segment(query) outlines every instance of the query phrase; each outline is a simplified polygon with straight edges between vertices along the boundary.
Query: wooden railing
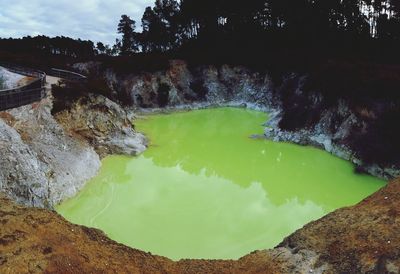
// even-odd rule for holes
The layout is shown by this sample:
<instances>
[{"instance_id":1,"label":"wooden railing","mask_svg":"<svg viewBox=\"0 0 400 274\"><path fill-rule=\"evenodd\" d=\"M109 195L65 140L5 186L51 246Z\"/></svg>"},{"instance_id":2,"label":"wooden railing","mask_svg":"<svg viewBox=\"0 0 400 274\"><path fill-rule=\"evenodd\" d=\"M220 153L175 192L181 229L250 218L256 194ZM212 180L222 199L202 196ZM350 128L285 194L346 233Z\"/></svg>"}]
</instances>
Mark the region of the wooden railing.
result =
<instances>
[{"instance_id":1,"label":"wooden railing","mask_svg":"<svg viewBox=\"0 0 400 274\"><path fill-rule=\"evenodd\" d=\"M66 70L54 68L52 68L50 73L51 75L56 77L61 78L68 81L86 81L87 79L87 77L81 74L74 72Z\"/></svg>"},{"instance_id":2,"label":"wooden railing","mask_svg":"<svg viewBox=\"0 0 400 274\"><path fill-rule=\"evenodd\" d=\"M0 63L0 67L1 66L10 71L15 73L34 78L34 79L25 85L9 89L0 90L0 111L9 109L25 105L38 101L45 97L46 73L40 71L12 65L4 64Z\"/></svg>"},{"instance_id":3,"label":"wooden railing","mask_svg":"<svg viewBox=\"0 0 400 274\"><path fill-rule=\"evenodd\" d=\"M14 108L33 103L42 99L46 96L46 73L41 71L36 70L13 65L0 62L0 66L12 72L26 76L34 78L34 80L25 85L10 89L0 90L0 111L8 110L9 109ZM52 68L49 74L67 81L86 81L87 77L81 74L74 72L61 69Z\"/></svg>"}]
</instances>

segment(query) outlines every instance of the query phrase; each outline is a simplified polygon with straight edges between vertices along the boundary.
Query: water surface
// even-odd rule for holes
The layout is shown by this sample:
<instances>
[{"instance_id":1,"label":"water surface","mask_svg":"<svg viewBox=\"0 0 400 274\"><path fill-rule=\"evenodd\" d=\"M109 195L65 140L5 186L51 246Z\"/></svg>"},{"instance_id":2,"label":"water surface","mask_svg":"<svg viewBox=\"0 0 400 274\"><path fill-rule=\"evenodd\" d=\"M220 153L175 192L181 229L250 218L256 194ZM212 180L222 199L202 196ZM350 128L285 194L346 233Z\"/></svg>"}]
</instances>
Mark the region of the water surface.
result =
<instances>
[{"instance_id":1,"label":"water surface","mask_svg":"<svg viewBox=\"0 0 400 274\"><path fill-rule=\"evenodd\" d=\"M264 113L242 109L221 108L163 115L152 115L136 122L137 130L145 132L151 141L150 149L138 158L115 156L104 159L101 171L76 197L60 205L57 209L65 218L75 223L98 228L106 232L110 238L130 246L174 259L189 258L236 259L254 250L271 248L280 243L284 238L307 223L343 206L353 205L384 186L385 182L370 176L355 174L351 164L318 149L249 138L253 134L261 134L267 117Z\"/></svg>"}]
</instances>

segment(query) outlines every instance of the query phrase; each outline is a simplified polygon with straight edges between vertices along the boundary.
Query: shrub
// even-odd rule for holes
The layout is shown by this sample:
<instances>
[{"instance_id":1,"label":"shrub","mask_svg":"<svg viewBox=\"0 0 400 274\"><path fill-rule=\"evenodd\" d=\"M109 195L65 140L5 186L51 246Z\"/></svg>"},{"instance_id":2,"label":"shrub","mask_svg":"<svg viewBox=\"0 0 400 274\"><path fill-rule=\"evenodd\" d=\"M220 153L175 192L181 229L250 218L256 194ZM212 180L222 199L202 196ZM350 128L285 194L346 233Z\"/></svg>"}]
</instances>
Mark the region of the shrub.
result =
<instances>
[{"instance_id":1,"label":"shrub","mask_svg":"<svg viewBox=\"0 0 400 274\"><path fill-rule=\"evenodd\" d=\"M383 165L400 165L400 129L397 125L398 121L400 121L400 109L392 109L385 112L369 123L366 129L355 133L351 138L350 143L351 148L355 151L356 156L362 159L365 163L370 164L375 163Z\"/></svg>"},{"instance_id":2,"label":"shrub","mask_svg":"<svg viewBox=\"0 0 400 274\"><path fill-rule=\"evenodd\" d=\"M159 86L157 94L157 100L158 104L160 107L164 107L168 105L169 101L169 96L170 86L164 83L161 83Z\"/></svg>"},{"instance_id":3,"label":"shrub","mask_svg":"<svg viewBox=\"0 0 400 274\"><path fill-rule=\"evenodd\" d=\"M86 81L72 82L74 81L62 81L60 84L52 86L52 91L54 98L52 113L56 113L62 111L71 107L73 103L77 101L78 99L86 96L90 93L102 95L112 100L123 99L121 95L120 98L113 98L115 97L112 91L109 87L105 79L103 78L94 77L90 76ZM124 101L126 102L126 98Z\"/></svg>"},{"instance_id":4,"label":"shrub","mask_svg":"<svg viewBox=\"0 0 400 274\"><path fill-rule=\"evenodd\" d=\"M69 83L63 81L56 85L52 85L52 93L54 98L53 103L52 114L55 114L71 107L74 102L78 99L86 95L89 92L86 89L85 85L78 83Z\"/></svg>"},{"instance_id":5,"label":"shrub","mask_svg":"<svg viewBox=\"0 0 400 274\"><path fill-rule=\"evenodd\" d=\"M208 92L207 88L205 87L203 82L199 80L193 81L195 82L190 83L190 88L195 92L198 97L198 99L202 99L201 100L205 99Z\"/></svg>"}]
</instances>

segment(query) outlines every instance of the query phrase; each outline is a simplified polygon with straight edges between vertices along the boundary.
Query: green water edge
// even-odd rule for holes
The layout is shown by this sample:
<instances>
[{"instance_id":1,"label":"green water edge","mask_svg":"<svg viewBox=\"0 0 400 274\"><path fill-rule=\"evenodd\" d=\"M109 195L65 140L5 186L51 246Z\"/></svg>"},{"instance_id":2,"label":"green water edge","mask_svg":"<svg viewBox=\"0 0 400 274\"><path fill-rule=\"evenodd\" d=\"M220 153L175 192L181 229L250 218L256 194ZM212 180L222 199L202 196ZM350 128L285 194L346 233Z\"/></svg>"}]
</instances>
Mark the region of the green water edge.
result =
<instances>
[{"instance_id":1,"label":"green water edge","mask_svg":"<svg viewBox=\"0 0 400 274\"><path fill-rule=\"evenodd\" d=\"M355 204L384 186L386 182L368 175L355 174L353 164L316 148L249 138L252 134L262 134L267 117L266 113L238 108L217 108L167 114L149 115L135 122L137 130L146 134L151 141L149 148L145 153L137 157L111 156L104 159L102 167L96 178L92 179L78 195L58 206L57 211L71 222L103 230L110 238L126 245L176 260L184 258L201 259L236 259L253 251L275 247L287 236L311 221L318 219L336 209Z\"/></svg>"}]
</instances>

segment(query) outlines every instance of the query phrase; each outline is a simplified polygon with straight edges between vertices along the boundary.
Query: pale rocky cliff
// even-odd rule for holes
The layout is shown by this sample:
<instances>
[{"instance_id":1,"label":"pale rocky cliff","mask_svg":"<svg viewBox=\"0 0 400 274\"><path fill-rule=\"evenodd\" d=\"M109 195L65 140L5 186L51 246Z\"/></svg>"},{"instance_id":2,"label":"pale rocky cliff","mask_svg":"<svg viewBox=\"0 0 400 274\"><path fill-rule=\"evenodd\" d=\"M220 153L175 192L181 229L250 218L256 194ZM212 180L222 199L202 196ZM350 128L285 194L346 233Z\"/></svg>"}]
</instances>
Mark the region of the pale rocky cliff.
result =
<instances>
[{"instance_id":1,"label":"pale rocky cliff","mask_svg":"<svg viewBox=\"0 0 400 274\"><path fill-rule=\"evenodd\" d=\"M146 149L146 141L144 136L135 132L126 112L117 104L99 95L92 95L75 103L72 108L56 115L57 120L52 114L52 95L39 102L7 111L0 112L0 152L2 156L0 160L0 191L20 203L28 206L52 208L62 201L74 196L84 186L87 181L96 175L101 165L100 158L110 154L123 154L136 155Z\"/></svg>"},{"instance_id":2,"label":"pale rocky cliff","mask_svg":"<svg viewBox=\"0 0 400 274\"><path fill-rule=\"evenodd\" d=\"M269 74L256 72L241 66L231 66L225 65L220 67L210 66L202 66L193 68L189 67L186 62L178 60L172 60L168 69L156 72L148 73L149 72L120 74L111 69L107 69L99 73L99 63L78 63L74 67L83 71L88 72L92 71L101 77L105 77L109 85L113 92L114 99L124 98L125 102L123 102L135 107L144 108L177 107L187 104L199 103L205 105L217 105L227 103L243 104L264 109L273 107L278 100L273 93L274 87Z\"/></svg>"},{"instance_id":3,"label":"pale rocky cliff","mask_svg":"<svg viewBox=\"0 0 400 274\"><path fill-rule=\"evenodd\" d=\"M56 204L76 194L90 178L96 174L100 166L100 161L99 157L92 148L66 134L50 113L51 103L47 98L38 103L18 108L5 112L0 112L0 152L2 156L0 160L0 189L15 200L26 205L38 207L52 207Z\"/></svg>"}]
</instances>

